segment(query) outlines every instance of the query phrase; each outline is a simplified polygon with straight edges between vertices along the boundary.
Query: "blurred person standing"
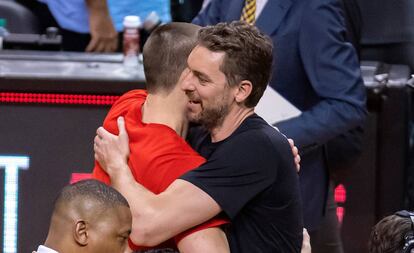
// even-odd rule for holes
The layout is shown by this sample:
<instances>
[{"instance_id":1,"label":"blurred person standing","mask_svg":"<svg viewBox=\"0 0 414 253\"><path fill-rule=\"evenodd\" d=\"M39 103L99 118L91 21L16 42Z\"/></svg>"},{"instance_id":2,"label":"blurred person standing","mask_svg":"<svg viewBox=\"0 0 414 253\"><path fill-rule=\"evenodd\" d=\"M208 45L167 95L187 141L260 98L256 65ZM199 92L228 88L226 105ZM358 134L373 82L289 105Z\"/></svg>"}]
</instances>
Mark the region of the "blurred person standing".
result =
<instances>
[{"instance_id":1,"label":"blurred person standing","mask_svg":"<svg viewBox=\"0 0 414 253\"><path fill-rule=\"evenodd\" d=\"M121 35L123 27L122 22L124 17L130 15L136 15L144 19L154 10L160 18L162 22L171 22L170 5L169 0L153 0L149 1L141 0L75 0L68 1L62 0L37 0L46 4L60 28L63 39L63 50L68 51L107 52L113 52L121 49Z\"/></svg>"},{"instance_id":2,"label":"blurred person standing","mask_svg":"<svg viewBox=\"0 0 414 253\"><path fill-rule=\"evenodd\" d=\"M326 143L362 124L366 116L365 100L366 96L362 80L357 56L353 47L345 38L346 31L342 14L342 6L338 0L227 0L211 0L192 22L196 24L208 25L235 20L243 20L257 27L272 38L274 46L273 78L268 84L302 112L300 116L274 124L288 137L294 140L300 151L302 159L301 163L300 180L303 203L305 227L309 230L314 252L343 253L336 213L336 207L333 197L333 186L329 179L326 151Z\"/></svg>"}]
</instances>

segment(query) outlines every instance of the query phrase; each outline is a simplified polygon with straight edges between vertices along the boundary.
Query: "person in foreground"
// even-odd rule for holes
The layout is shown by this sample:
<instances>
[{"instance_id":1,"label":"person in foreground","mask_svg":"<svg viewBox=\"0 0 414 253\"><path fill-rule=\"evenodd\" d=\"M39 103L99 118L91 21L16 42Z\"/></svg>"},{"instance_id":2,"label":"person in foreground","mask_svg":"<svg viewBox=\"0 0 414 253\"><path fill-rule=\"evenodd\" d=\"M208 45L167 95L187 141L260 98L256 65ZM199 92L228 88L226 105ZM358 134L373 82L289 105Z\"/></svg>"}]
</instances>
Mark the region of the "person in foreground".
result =
<instances>
[{"instance_id":1,"label":"person in foreground","mask_svg":"<svg viewBox=\"0 0 414 253\"><path fill-rule=\"evenodd\" d=\"M414 213L404 210L402 210L384 218L380 221L373 227L368 245L369 245L369 253L409 253L414 252Z\"/></svg>"},{"instance_id":2,"label":"person in foreground","mask_svg":"<svg viewBox=\"0 0 414 253\"><path fill-rule=\"evenodd\" d=\"M125 120L125 125L130 135L129 145L131 149L128 164L135 179L155 194L161 193L175 180L186 172L199 166L206 160L196 153L184 140L188 127L188 121L185 114L187 99L179 84L187 72L183 72L187 65L186 61L191 51L195 45L199 26L187 23L170 23L161 26L154 30L144 47L143 54L143 61L147 84L147 91L141 90L133 90L121 96L111 108L104 121L104 128L113 133L118 133L117 118L123 116ZM140 238L140 234L145 230L145 226L134 226L129 247L134 250L143 250L145 245L153 248L174 251L178 248L181 252L229 252L228 245L225 235L219 226L229 221L222 218L214 218L192 229L178 235L172 232L166 237L144 242ZM96 162L93 172L93 177L106 183L110 183L109 177ZM131 210L141 209L141 206L131 204ZM125 195L130 202L130 195ZM174 236L173 240L164 241Z\"/></svg>"},{"instance_id":3,"label":"person in foreground","mask_svg":"<svg viewBox=\"0 0 414 253\"><path fill-rule=\"evenodd\" d=\"M114 189L96 180L84 180L63 188L55 202L47 238L43 245L38 247L37 253L68 253L72 252L83 253L123 253L127 246L128 239L131 229L132 218L128 203L124 197Z\"/></svg>"},{"instance_id":4,"label":"person in foreground","mask_svg":"<svg viewBox=\"0 0 414 253\"><path fill-rule=\"evenodd\" d=\"M192 51L187 61L188 71L181 83L181 87L188 95L187 115L190 120L202 124L202 128L193 129L190 134L190 144L208 161L196 169L188 172L175 181L163 192L157 196L135 181L128 166L129 147L127 130L121 117L119 124L119 135L111 134L103 128L98 128L94 147L96 159L111 177L111 184L129 199L131 205L143 208L132 209L134 220L133 226L141 235L131 239L141 239L143 243L161 238L167 238L199 224L221 213L230 219L231 223L224 228L232 252L301 252L303 225L298 180L293 157L287 139L254 113L254 108L264 91L269 80L272 62L272 42L254 27L240 21L202 28L199 32L197 45Z\"/></svg>"}]
</instances>

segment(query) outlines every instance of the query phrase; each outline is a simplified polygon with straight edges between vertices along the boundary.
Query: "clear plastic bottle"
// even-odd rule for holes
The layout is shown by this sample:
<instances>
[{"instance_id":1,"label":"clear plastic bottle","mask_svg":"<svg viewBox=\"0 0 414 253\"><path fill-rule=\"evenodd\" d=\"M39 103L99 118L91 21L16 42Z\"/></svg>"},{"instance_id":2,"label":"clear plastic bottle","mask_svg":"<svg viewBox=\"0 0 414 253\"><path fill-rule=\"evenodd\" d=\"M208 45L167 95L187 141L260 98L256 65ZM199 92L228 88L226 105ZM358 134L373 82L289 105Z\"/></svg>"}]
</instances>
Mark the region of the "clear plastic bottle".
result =
<instances>
[{"instance_id":1,"label":"clear plastic bottle","mask_svg":"<svg viewBox=\"0 0 414 253\"><path fill-rule=\"evenodd\" d=\"M0 50L3 49L3 38L7 36L8 34L9 36L9 33L7 29L6 28L6 20L2 18L0 18Z\"/></svg>"},{"instance_id":2,"label":"clear plastic bottle","mask_svg":"<svg viewBox=\"0 0 414 253\"><path fill-rule=\"evenodd\" d=\"M151 33L154 30L160 25L161 25L161 21L159 16L158 15L155 11L152 11L147 17L143 23L143 29L141 29L141 49L143 49L143 47Z\"/></svg>"},{"instance_id":3,"label":"clear plastic bottle","mask_svg":"<svg viewBox=\"0 0 414 253\"><path fill-rule=\"evenodd\" d=\"M139 30L141 26L141 21L139 16L126 16L123 21L124 30L123 39L124 64L124 66L129 67L134 67L138 66L138 56L140 49L140 34Z\"/></svg>"},{"instance_id":4,"label":"clear plastic bottle","mask_svg":"<svg viewBox=\"0 0 414 253\"><path fill-rule=\"evenodd\" d=\"M147 17L144 22L143 27L145 31L149 34L156 28L161 24L161 22L160 18L156 12L154 11L152 11Z\"/></svg>"}]
</instances>

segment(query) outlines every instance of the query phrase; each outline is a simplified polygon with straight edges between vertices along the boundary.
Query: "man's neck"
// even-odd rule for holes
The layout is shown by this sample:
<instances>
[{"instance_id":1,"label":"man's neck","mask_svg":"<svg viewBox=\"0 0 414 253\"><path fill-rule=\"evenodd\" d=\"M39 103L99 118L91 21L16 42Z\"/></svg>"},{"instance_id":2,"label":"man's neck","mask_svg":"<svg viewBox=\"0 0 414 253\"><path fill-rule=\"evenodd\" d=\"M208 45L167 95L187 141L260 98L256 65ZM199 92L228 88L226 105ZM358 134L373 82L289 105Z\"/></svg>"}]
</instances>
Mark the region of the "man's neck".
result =
<instances>
[{"instance_id":1,"label":"man's neck","mask_svg":"<svg viewBox=\"0 0 414 253\"><path fill-rule=\"evenodd\" d=\"M222 124L221 125L210 130L211 138L212 143L221 141L229 137L242 123L245 119L253 114L254 114L254 108L236 107L234 108L233 108L225 118Z\"/></svg>"},{"instance_id":2,"label":"man's neck","mask_svg":"<svg viewBox=\"0 0 414 253\"><path fill-rule=\"evenodd\" d=\"M185 138L188 128L188 121L185 116L183 112L183 108L177 105L177 99L173 96L165 96L161 94L148 94L147 98L142 108L142 121L145 123L153 123L162 124L167 126L174 130L180 136Z\"/></svg>"}]
</instances>

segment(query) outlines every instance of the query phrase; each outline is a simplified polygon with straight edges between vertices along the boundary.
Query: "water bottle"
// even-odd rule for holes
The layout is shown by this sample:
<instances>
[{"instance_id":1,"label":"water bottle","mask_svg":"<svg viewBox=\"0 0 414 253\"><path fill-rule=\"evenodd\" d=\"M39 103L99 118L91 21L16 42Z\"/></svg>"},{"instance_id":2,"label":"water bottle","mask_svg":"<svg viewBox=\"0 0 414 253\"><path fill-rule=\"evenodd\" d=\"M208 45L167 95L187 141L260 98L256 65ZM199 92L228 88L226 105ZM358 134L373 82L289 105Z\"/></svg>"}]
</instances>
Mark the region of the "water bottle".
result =
<instances>
[{"instance_id":1,"label":"water bottle","mask_svg":"<svg viewBox=\"0 0 414 253\"><path fill-rule=\"evenodd\" d=\"M139 30L141 25L141 21L139 16L126 16L123 21L124 30L123 37L123 44L124 62L124 66L129 67L134 67L138 66L138 56L140 49L140 34Z\"/></svg>"},{"instance_id":2,"label":"water bottle","mask_svg":"<svg viewBox=\"0 0 414 253\"><path fill-rule=\"evenodd\" d=\"M153 30L154 30L162 23L160 18L156 12L154 11L152 11L147 17L143 23L143 29L141 29L141 51L143 47L148 38Z\"/></svg>"},{"instance_id":3,"label":"water bottle","mask_svg":"<svg viewBox=\"0 0 414 253\"><path fill-rule=\"evenodd\" d=\"M9 35L9 33L7 29L5 28L6 24L6 20L1 18L0 19L0 49L3 49L3 38Z\"/></svg>"},{"instance_id":4,"label":"water bottle","mask_svg":"<svg viewBox=\"0 0 414 253\"><path fill-rule=\"evenodd\" d=\"M145 31L149 34L156 28L161 24L161 20L157 13L154 11L152 11L147 17L144 22L143 27Z\"/></svg>"}]
</instances>

